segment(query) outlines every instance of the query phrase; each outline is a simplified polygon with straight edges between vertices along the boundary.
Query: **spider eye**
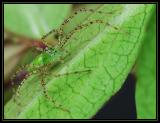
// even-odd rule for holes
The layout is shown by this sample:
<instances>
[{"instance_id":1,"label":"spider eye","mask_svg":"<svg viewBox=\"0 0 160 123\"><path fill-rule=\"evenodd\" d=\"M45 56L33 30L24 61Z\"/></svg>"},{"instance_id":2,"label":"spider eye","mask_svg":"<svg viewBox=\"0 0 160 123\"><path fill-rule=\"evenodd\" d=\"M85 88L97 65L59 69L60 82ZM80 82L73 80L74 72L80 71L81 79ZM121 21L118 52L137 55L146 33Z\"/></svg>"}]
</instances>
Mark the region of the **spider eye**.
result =
<instances>
[{"instance_id":1,"label":"spider eye","mask_svg":"<svg viewBox=\"0 0 160 123\"><path fill-rule=\"evenodd\" d=\"M58 39L59 37L58 33L57 35L56 33L54 36L55 39Z\"/></svg>"}]
</instances>

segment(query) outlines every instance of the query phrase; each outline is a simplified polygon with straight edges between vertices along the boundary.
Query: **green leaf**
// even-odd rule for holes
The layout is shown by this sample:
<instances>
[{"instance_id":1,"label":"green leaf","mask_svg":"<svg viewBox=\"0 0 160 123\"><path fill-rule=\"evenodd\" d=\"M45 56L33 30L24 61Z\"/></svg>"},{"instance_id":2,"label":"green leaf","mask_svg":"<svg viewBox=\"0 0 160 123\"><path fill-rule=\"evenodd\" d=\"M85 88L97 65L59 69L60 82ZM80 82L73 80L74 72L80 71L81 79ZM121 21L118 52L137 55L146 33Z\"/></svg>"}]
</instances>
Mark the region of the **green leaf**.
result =
<instances>
[{"instance_id":1,"label":"green leaf","mask_svg":"<svg viewBox=\"0 0 160 123\"><path fill-rule=\"evenodd\" d=\"M43 35L49 31L54 28L56 28L63 22L64 18L66 18L69 12L71 5L67 4L60 5L60 4L19 4L4 4L4 26L9 30L18 34L34 38L39 38Z\"/></svg>"},{"instance_id":2,"label":"green leaf","mask_svg":"<svg viewBox=\"0 0 160 123\"><path fill-rule=\"evenodd\" d=\"M145 33L144 41L139 58L137 62L136 71L137 80L136 85L136 96L137 114L139 119L156 119L156 14L155 7L154 7L152 12L151 13L151 17L149 21L148 22Z\"/></svg>"},{"instance_id":3,"label":"green leaf","mask_svg":"<svg viewBox=\"0 0 160 123\"><path fill-rule=\"evenodd\" d=\"M96 10L98 11L100 10L104 12L113 11L113 14L110 15L98 14L96 12L92 13L85 19L81 16L77 15L77 18L81 19L82 17L85 24L91 20L102 19L106 24L93 24L81 30L75 32L74 34L66 44L63 48L71 53L63 59L64 63L60 63L55 65L51 71L47 71L45 78L47 93L52 99L56 100L56 104L60 104L61 108L56 106L50 101L45 98L40 83L44 75L40 72L45 71L45 70L38 71L38 74L32 75L26 80L25 80L23 85L20 89L20 93L18 100L21 105L19 105L13 101L13 99L8 102L5 106L5 118L14 118L21 119L26 118L31 119L40 118L44 119L45 118L55 119L62 118L74 118L83 119L90 118L95 115L97 111L101 108L103 104L111 98L122 86L128 74L131 70L134 64L137 57L142 44L146 25L146 21L150 18L149 14L153 5L149 4L144 5L142 4L121 4L113 5L111 4L107 5L103 5ZM34 64L43 64L49 62L54 62L60 56L64 56L65 52L61 51L57 51L59 52L55 55L43 53L35 59ZM69 74L58 77L53 76L56 74L70 73L75 71L82 71L75 74ZM68 29L73 29L74 19L73 22L69 24L65 27L65 31L67 35L67 28L71 26L72 27ZM92 70L89 72L81 72L86 70ZM31 66L28 70L32 70ZM82 23L80 20L78 23ZM63 110L65 109L69 111Z\"/></svg>"}]
</instances>

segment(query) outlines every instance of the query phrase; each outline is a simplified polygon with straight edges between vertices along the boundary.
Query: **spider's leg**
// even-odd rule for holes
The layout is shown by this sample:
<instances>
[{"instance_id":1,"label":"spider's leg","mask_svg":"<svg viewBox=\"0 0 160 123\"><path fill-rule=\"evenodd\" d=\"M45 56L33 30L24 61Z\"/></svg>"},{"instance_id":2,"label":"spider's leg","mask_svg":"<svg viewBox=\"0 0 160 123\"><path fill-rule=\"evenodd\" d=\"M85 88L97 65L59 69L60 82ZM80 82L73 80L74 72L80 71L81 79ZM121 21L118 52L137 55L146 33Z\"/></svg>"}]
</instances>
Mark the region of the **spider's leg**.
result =
<instances>
[{"instance_id":1,"label":"spider's leg","mask_svg":"<svg viewBox=\"0 0 160 123\"><path fill-rule=\"evenodd\" d=\"M72 74L87 73L91 72L91 70L87 69L88 70L84 70L71 72L61 74L57 74L53 73L53 74L48 73L44 72L46 73L41 73L41 84L43 91L43 95L44 93L45 98L52 102L55 108L58 108L66 112L66 110L69 114L71 112L67 109L63 108L61 104L59 103L52 97L47 94L46 83L44 79L46 75L48 75L56 77L66 76Z\"/></svg>"},{"instance_id":2,"label":"spider's leg","mask_svg":"<svg viewBox=\"0 0 160 123\"><path fill-rule=\"evenodd\" d=\"M18 68L18 69L15 73L11 78L11 82L13 95L13 99L15 102L19 102L17 100L20 95L20 89L23 85L26 79L28 79L29 76L34 74L38 73L38 68L41 68L38 66L36 66L32 64L27 64L25 65L24 65ZM28 67L32 67L32 70L28 71L27 70ZM19 84L17 88L16 88L15 84L16 85Z\"/></svg>"},{"instance_id":3,"label":"spider's leg","mask_svg":"<svg viewBox=\"0 0 160 123\"><path fill-rule=\"evenodd\" d=\"M48 43L45 39L50 35L53 33L55 33L58 37L61 36L61 32L58 30L52 29L52 30L47 33L48 34L43 35L41 39L44 44L41 44L43 49L45 49L47 47L52 46L52 45ZM54 45L56 45L55 41L56 42L55 40ZM58 39L57 38L57 40L58 40Z\"/></svg>"},{"instance_id":4,"label":"spider's leg","mask_svg":"<svg viewBox=\"0 0 160 123\"><path fill-rule=\"evenodd\" d=\"M43 74L41 76L41 85L43 92L44 95L46 99L47 99L51 102L53 103L54 107L54 108L61 109L61 110L69 113L71 112L67 109L62 107L62 105L56 101L53 97L51 97L47 94L47 90L45 86L46 86L46 82L45 82Z\"/></svg>"},{"instance_id":5,"label":"spider's leg","mask_svg":"<svg viewBox=\"0 0 160 123\"><path fill-rule=\"evenodd\" d=\"M76 27L64 37L64 40L61 40L59 43L60 47L62 48L71 37L78 31L80 31L80 30L85 28L89 26L89 25L96 24L100 24L105 23L101 20L93 20L91 21L90 21L84 24L80 25L79 25Z\"/></svg>"},{"instance_id":6,"label":"spider's leg","mask_svg":"<svg viewBox=\"0 0 160 123\"><path fill-rule=\"evenodd\" d=\"M79 25L76 27L64 37L64 39L59 42L60 47L62 48L67 42L76 32L81 30L93 24L104 24L109 27L113 28L113 29L118 31L121 29L117 27L110 24L111 23L105 22L102 20L93 20L91 21L90 21L86 23ZM121 33L127 34L129 33L125 31Z\"/></svg>"},{"instance_id":7,"label":"spider's leg","mask_svg":"<svg viewBox=\"0 0 160 123\"><path fill-rule=\"evenodd\" d=\"M78 15L80 13L87 13L85 12L90 13L104 14L104 16L110 15L114 13L114 12L118 10L115 10L111 12L105 12L95 9L90 9L82 8L80 9L73 13L74 14L70 16L65 20L64 21L61 26L60 30L61 30L62 33L63 31L64 26L68 23L75 17L77 16L75 15Z\"/></svg>"}]
</instances>

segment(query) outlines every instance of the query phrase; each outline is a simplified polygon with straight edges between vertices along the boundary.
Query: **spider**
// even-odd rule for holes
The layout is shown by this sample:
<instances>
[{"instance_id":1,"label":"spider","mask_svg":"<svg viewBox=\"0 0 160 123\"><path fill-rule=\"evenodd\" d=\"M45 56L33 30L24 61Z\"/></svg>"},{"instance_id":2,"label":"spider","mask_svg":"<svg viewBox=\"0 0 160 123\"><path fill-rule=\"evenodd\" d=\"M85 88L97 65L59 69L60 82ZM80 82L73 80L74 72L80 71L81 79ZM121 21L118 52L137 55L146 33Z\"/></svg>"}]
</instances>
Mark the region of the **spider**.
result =
<instances>
[{"instance_id":1,"label":"spider","mask_svg":"<svg viewBox=\"0 0 160 123\"><path fill-rule=\"evenodd\" d=\"M41 55L44 57L42 58L48 59L48 58L51 60L46 60L46 63L41 63L43 62L28 64L21 67L17 71L13 76L11 80L12 80L12 84L13 86L15 82L13 81L21 81L21 82L17 89L15 93L15 97L20 95L20 89L23 84L28 77L33 74L38 74L41 78L41 84L45 98L52 102L53 103L55 108L57 108L56 107L61 109L64 111L69 111L68 109L62 108L62 105L56 102L55 99L54 99L47 94L46 83L44 80L45 76L48 75L48 71L52 68L57 64L59 64L63 63L65 59L70 54L66 49L65 51L64 45L68 43L69 40L76 32L88 27L91 25L96 24L108 24L106 25L113 27L114 29L118 29L117 28L99 19L88 21L84 23L80 24L75 27L69 32L66 35L63 28L76 16L80 13L85 13L85 12L101 14L112 14L112 12L108 12L108 13L101 11L97 11L93 9L88 9L82 8L75 12L74 13L74 14L65 20L64 21L60 27L59 29L54 29L49 32L41 38L42 42L37 43L33 43L33 46L37 49L43 53ZM85 70L75 71L67 73L61 74L53 74L54 78L55 77L65 76L71 74L88 73L91 72L91 69L87 69ZM53 47L51 43L49 42L47 42L47 38L54 33L54 38L58 40L58 43ZM16 101L16 98L13 99Z\"/></svg>"}]
</instances>

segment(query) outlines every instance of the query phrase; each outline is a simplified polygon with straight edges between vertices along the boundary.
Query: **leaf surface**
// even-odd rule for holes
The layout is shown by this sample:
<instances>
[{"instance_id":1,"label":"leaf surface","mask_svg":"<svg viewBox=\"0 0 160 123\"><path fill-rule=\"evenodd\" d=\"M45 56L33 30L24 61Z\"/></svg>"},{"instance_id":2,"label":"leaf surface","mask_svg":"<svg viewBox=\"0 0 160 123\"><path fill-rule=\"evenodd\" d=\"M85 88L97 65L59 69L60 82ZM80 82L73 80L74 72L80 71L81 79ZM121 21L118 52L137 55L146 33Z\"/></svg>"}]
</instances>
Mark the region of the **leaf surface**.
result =
<instances>
[{"instance_id":1,"label":"leaf surface","mask_svg":"<svg viewBox=\"0 0 160 123\"><path fill-rule=\"evenodd\" d=\"M153 7L153 11L151 13L151 17L149 21L148 20L148 25L146 28L145 36L143 40L144 40L140 54L138 59L137 62L136 70L135 70L137 78L136 87L136 96L137 114L139 119L156 119L156 16L155 7Z\"/></svg>"}]
</instances>

